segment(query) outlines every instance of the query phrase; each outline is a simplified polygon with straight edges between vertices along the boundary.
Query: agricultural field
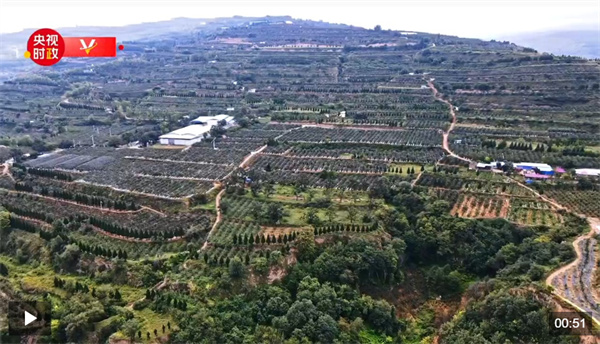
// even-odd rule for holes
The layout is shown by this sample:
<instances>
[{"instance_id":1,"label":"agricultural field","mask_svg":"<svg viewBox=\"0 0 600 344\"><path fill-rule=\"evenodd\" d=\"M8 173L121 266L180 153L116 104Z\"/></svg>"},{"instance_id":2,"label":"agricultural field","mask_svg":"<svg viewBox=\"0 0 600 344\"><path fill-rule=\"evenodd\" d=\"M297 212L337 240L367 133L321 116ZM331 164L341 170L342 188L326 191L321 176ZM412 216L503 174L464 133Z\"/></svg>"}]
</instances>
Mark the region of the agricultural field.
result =
<instances>
[{"instance_id":1,"label":"agricultural field","mask_svg":"<svg viewBox=\"0 0 600 344\"><path fill-rule=\"evenodd\" d=\"M474 218L506 218L510 207L508 199L498 197L480 196L465 194L461 194L455 204L451 212L452 215L456 215L461 217Z\"/></svg>"},{"instance_id":2,"label":"agricultural field","mask_svg":"<svg viewBox=\"0 0 600 344\"><path fill-rule=\"evenodd\" d=\"M186 31L171 31L139 41L132 40L116 59L87 65L64 60L54 68L25 72L0 85L0 299L48 297L56 303L55 342L130 344L203 343L382 343L392 342L448 344L474 338L496 343L571 343L559 336L524 324L547 324L550 311L567 307L561 297L597 314L591 281L597 269L596 238L588 234L595 217L600 217L599 180L577 177L574 168L600 168L600 130L599 61L545 54L509 43L423 33L373 29L280 17L253 18L235 17L199 22L182 18ZM232 115L233 125L216 124L199 142L187 147L160 144L159 136L189 125L198 116ZM477 161L543 162L566 169L559 177L531 184L510 167L496 172L476 170ZM543 280L570 261L575 262L555 279Z\"/></svg>"},{"instance_id":3,"label":"agricultural field","mask_svg":"<svg viewBox=\"0 0 600 344\"><path fill-rule=\"evenodd\" d=\"M589 216L598 217L600 216L600 210L598 205L600 204L600 191L575 191L551 190L546 192L546 194L554 199L562 205L575 211Z\"/></svg>"}]
</instances>

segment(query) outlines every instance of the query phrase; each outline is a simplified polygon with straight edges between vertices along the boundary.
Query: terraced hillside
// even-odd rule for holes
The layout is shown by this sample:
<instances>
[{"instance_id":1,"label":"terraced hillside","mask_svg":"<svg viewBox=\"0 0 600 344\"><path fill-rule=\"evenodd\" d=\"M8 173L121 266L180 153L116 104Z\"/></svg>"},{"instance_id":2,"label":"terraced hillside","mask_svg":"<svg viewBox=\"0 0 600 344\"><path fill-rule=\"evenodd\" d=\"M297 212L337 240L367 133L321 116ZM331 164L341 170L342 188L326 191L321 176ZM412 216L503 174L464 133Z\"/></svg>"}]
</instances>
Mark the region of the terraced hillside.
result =
<instances>
[{"instance_id":1,"label":"terraced hillside","mask_svg":"<svg viewBox=\"0 0 600 344\"><path fill-rule=\"evenodd\" d=\"M167 32L159 38L130 42L116 60L84 66L66 60L56 67L22 75L0 85L0 200L3 237L0 244L0 297L48 298L56 305L55 342L123 343L362 342L452 343L478 338L494 343L572 343L577 337L560 336L549 328L553 309L587 310L598 320L597 238L584 217L598 217L599 178L579 175L575 168L600 168L600 62L574 57L543 54L507 42L485 41L433 34L377 30L275 17L213 20L188 32ZM188 125L195 117L219 114L234 116L235 126L215 125L202 141L186 147L159 144L158 136ZM513 167L518 162L548 163L564 171L534 183ZM477 162L507 161L506 167L492 171L475 168Z\"/></svg>"}]
</instances>

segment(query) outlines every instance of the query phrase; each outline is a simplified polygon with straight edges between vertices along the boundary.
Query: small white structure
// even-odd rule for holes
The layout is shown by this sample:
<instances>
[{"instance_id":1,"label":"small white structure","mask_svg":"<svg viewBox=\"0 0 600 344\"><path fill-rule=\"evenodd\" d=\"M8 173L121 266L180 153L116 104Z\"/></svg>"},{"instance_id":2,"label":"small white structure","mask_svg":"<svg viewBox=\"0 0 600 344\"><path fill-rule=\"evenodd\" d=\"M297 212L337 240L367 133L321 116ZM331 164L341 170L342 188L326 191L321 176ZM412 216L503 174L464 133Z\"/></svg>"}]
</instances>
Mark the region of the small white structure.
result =
<instances>
[{"instance_id":1,"label":"small white structure","mask_svg":"<svg viewBox=\"0 0 600 344\"><path fill-rule=\"evenodd\" d=\"M227 110L226 111L230 112L235 110L235 108L233 107L229 107L225 109Z\"/></svg>"},{"instance_id":2,"label":"small white structure","mask_svg":"<svg viewBox=\"0 0 600 344\"><path fill-rule=\"evenodd\" d=\"M339 115L339 117L344 118L346 117L346 111L341 111Z\"/></svg>"},{"instance_id":3,"label":"small white structure","mask_svg":"<svg viewBox=\"0 0 600 344\"><path fill-rule=\"evenodd\" d=\"M485 163L477 163L476 168L479 169L489 169L489 170L493 169L497 169L501 168L506 164L503 162L493 161L495 162Z\"/></svg>"},{"instance_id":4,"label":"small white structure","mask_svg":"<svg viewBox=\"0 0 600 344\"><path fill-rule=\"evenodd\" d=\"M586 168L582 169L576 169L575 171L576 175L589 176L600 176L600 169L597 169Z\"/></svg>"},{"instance_id":5,"label":"small white structure","mask_svg":"<svg viewBox=\"0 0 600 344\"><path fill-rule=\"evenodd\" d=\"M249 93L256 93L256 89L252 88L253 89L249 89L248 92Z\"/></svg>"},{"instance_id":6,"label":"small white structure","mask_svg":"<svg viewBox=\"0 0 600 344\"><path fill-rule=\"evenodd\" d=\"M225 114L218 114L220 115L212 116L200 116L190 122L191 125L197 125L195 124L204 125L217 125L219 121L225 120L228 126L229 125L233 123L233 117Z\"/></svg>"}]
</instances>

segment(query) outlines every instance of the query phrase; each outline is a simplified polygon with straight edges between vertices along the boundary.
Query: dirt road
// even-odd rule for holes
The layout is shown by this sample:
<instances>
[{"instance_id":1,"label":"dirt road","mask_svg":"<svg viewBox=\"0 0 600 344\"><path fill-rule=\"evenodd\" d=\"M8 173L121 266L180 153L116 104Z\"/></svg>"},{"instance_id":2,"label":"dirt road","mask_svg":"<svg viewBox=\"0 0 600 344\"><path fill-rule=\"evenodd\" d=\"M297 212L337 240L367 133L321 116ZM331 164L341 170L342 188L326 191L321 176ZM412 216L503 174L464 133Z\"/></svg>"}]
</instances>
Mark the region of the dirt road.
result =
<instances>
[{"instance_id":1,"label":"dirt road","mask_svg":"<svg viewBox=\"0 0 600 344\"><path fill-rule=\"evenodd\" d=\"M221 199L224 193L225 193L225 189L223 189L217 194L215 202L215 206L217 213L217 217L211 229L208 234L205 242L200 250L205 250L208 246L208 242L210 237L214 231L215 231L222 219L222 214L220 206Z\"/></svg>"},{"instance_id":2,"label":"dirt road","mask_svg":"<svg viewBox=\"0 0 600 344\"><path fill-rule=\"evenodd\" d=\"M451 156L469 163L473 162L472 160L462 157L456 154L450 149L449 144L449 135L454 128L457 121L457 115L456 117L455 107L447 100L443 99L439 92L431 80L427 80L427 84L432 91L435 99L448 105L450 113L452 117L452 120L448 130L443 132L443 142L442 146L445 151Z\"/></svg>"},{"instance_id":3,"label":"dirt road","mask_svg":"<svg viewBox=\"0 0 600 344\"><path fill-rule=\"evenodd\" d=\"M553 293L562 299L566 300L576 308L592 315L596 323L600 325L600 307L598 303L599 295L594 289L594 277L597 267L597 254L596 250L597 244L595 237L600 227L600 219L596 218L589 218L588 221L592 230L577 238L573 243L576 254L576 259L572 262L558 269L548 276L546 280L546 284L551 285L554 289Z\"/></svg>"}]
</instances>

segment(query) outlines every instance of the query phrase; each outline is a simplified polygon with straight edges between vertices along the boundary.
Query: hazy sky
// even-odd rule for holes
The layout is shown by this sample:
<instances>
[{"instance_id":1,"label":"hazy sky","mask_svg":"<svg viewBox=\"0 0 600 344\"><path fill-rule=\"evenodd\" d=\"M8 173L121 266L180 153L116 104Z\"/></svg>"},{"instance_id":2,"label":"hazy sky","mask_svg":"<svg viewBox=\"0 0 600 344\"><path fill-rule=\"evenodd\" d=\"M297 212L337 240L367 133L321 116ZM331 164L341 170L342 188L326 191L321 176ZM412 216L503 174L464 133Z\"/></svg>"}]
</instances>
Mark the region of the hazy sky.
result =
<instances>
[{"instance_id":1,"label":"hazy sky","mask_svg":"<svg viewBox=\"0 0 600 344\"><path fill-rule=\"evenodd\" d=\"M305 0L301 1L271 0L242 1L224 0L103 0L0 0L0 32L15 32L27 28L88 26L115 26L172 19L178 17L203 18L226 17L235 15L252 16L275 15L290 15L295 18L321 20L337 23L342 23L371 28L379 24L385 29L401 29L488 39L499 38L516 33L571 28L590 28L598 30L600 40L600 0L433 0L399 0L395 1L375 0Z\"/></svg>"}]
</instances>

